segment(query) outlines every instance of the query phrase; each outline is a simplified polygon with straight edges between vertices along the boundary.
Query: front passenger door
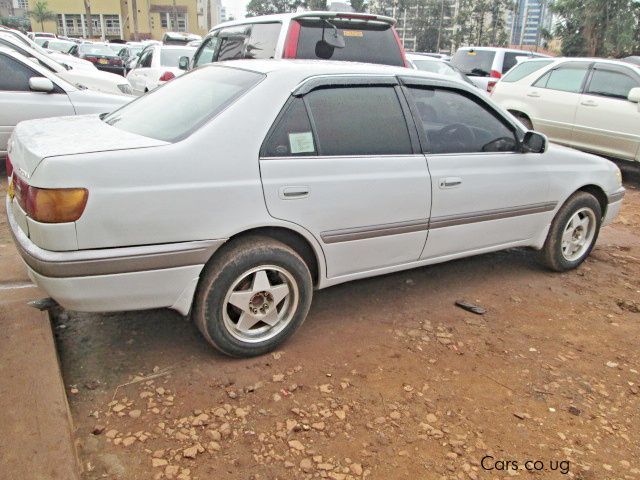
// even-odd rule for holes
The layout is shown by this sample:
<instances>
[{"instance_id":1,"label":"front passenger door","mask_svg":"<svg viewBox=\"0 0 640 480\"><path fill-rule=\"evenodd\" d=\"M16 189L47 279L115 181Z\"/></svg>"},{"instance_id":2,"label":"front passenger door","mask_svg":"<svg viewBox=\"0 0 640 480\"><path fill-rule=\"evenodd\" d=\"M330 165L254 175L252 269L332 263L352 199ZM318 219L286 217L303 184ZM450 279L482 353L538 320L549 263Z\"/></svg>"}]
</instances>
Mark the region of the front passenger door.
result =
<instances>
[{"instance_id":1,"label":"front passenger door","mask_svg":"<svg viewBox=\"0 0 640 480\"><path fill-rule=\"evenodd\" d=\"M555 204L549 197L549 173L542 154L521 154L515 126L475 94L452 88L407 83L406 90L413 107L416 122L422 129L422 139L432 181L432 204L428 239L421 259L429 259L468 254L500 248L529 240L541 232L550 220Z\"/></svg>"}]
</instances>

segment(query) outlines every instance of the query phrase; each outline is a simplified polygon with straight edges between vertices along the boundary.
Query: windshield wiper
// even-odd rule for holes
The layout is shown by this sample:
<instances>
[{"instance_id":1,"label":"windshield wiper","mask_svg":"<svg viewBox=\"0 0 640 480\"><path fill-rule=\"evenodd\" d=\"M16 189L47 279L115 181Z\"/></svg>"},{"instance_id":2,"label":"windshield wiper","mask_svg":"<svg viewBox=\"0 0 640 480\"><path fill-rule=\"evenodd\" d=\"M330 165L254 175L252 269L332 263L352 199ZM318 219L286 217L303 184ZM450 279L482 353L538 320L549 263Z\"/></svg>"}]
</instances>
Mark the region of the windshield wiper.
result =
<instances>
[{"instance_id":1,"label":"windshield wiper","mask_svg":"<svg viewBox=\"0 0 640 480\"><path fill-rule=\"evenodd\" d=\"M474 68L469 72L465 72L467 75L472 76L486 77L490 75L487 71L480 68Z\"/></svg>"}]
</instances>

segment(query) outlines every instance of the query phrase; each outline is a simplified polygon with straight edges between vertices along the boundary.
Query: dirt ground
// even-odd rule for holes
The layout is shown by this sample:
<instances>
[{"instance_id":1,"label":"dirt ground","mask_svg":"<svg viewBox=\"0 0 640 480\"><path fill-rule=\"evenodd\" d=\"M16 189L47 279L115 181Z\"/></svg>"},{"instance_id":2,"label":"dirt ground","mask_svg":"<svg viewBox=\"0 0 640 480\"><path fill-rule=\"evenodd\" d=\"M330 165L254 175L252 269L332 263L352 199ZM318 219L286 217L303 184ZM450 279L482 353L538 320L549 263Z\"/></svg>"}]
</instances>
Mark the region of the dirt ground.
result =
<instances>
[{"instance_id":1,"label":"dirt ground","mask_svg":"<svg viewBox=\"0 0 640 480\"><path fill-rule=\"evenodd\" d=\"M257 359L233 360L214 353L191 324L170 310L94 315L61 312L55 320L57 340L77 433L77 441L86 480L102 478L257 479L329 478L334 479L487 479L510 478L640 479L640 301L640 182L637 176L626 179L627 194L619 221L603 230L593 255L576 271L558 275L539 268L532 251L516 249L341 285L316 293L308 320L280 351ZM453 305L457 299L466 299L487 308L485 316L474 315Z\"/></svg>"}]
</instances>

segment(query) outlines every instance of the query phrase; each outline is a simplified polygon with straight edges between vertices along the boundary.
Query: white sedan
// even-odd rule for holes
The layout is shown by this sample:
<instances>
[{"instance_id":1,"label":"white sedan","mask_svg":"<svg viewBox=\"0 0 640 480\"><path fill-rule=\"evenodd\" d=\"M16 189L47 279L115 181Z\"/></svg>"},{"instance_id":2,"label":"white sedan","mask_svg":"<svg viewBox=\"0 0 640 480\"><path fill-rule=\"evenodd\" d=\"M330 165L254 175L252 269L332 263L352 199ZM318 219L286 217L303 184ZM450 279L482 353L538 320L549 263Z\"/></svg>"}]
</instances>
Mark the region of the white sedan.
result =
<instances>
[{"instance_id":1,"label":"white sedan","mask_svg":"<svg viewBox=\"0 0 640 480\"><path fill-rule=\"evenodd\" d=\"M13 172L7 204L9 224L33 282L64 307L85 312L168 307L191 317L211 345L232 356L259 355L275 348L299 327L307 316L313 291L340 283L512 247L535 248L546 267L560 272L579 266L591 252L601 227L616 218L624 195L619 168L605 159L548 143L542 134L525 131L515 119L466 83L404 68L346 62L239 60L201 67L108 115L22 122L16 129L9 154ZM75 130L85 134L65 142Z\"/></svg>"},{"instance_id":2,"label":"white sedan","mask_svg":"<svg viewBox=\"0 0 640 480\"><path fill-rule=\"evenodd\" d=\"M583 150L623 160L640 161L640 66L622 61L586 58L530 59L517 65L498 82L493 91L493 99L516 116L528 127L544 133L553 141Z\"/></svg>"},{"instance_id":3,"label":"white sedan","mask_svg":"<svg viewBox=\"0 0 640 480\"><path fill-rule=\"evenodd\" d=\"M21 121L39 118L109 112L130 101L131 97L107 94L88 90L80 90L41 66L27 59L14 51L0 47L0 159L5 158L8 140L16 124Z\"/></svg>"},{"instance_id":4,"label":"white sedan","mask_svg":"<svg viewBox=\"0 0 640 480\"><path fill-rule=\"evenodd\" d=\"M185 69L179 68L180 57L187 57L190 61L197 48L185 46L169 46L157 44L151 44L144 49L141 53L136 64L128 74L127 78L131 84L135 93L139 95L148 92L169 81L183 74Z\"/></svg>"}]
</instances>

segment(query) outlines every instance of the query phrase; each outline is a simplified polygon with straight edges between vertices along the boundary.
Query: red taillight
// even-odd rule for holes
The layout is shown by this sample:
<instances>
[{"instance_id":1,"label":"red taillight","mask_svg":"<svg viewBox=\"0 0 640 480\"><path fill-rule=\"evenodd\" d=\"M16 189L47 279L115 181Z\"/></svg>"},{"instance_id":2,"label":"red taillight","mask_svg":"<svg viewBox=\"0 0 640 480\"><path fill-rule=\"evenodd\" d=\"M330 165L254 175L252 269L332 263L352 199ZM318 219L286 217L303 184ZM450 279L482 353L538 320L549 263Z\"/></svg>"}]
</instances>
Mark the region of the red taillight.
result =
<instances>
[{"instance_id":1,"label":"red taillight","mask_svg":"<svg viewBox=\"0 0 640 480\"><path fill-rule=\"evenodd\" d=\"M489 81L487 87L487 92L491 94L492 94L494 89L497 82L495 81Z\"/></svg>"},{"instance_id":2,"label":"red taillight","mask_svg":"<svg viewBox=\"0 0 640 480\"><path fill-rule=\"evenodd\" d=\"M356 19L361 20L377 20L378 18L377 16L373 15L360 14L350 13L338 13L337 15L336 13L336 18Z\"/></svg>"},{"instance_id":3,"label":"red taillight","mask_svg":"<svg viewBox=\"0 0 640 480\"><path fill-rule=\"evenodd\" d=\"M84 59L90 62L95 63L98 61L98 58L93 56L85 56Z\"/></svg>"},{"instance_id":4,"label":"red taillight","mask_svg":"<svg viewBox=\"0 0 640 480\"><path fill-rule=\"evenodd\" d=\"M119 58L113 58L109 60L109 64L112 65L122 65L122 60Z\"/></svg>"},{"instance_id":5,"label":"red taillight","mask_svg":"<svg viewBox=\"0 0 640 480\"><path fill-rule=\"evenodd\" d=\"M175 78L175 76L172 72L168 71L167 71L163 73L159 79L161 81L165 81L163 82L169 81Z\"/></svg>"},{"instance_id":6,"label":"red taillight","mask_svg":"<svg viewBox=\"0 0 640 480\"><path fill-rule=\"evenodd\" d=\"M283 58L296 58L297 53L297 49L301 27L300 23L294 20L292 20L290 24L289 29L285 43L283 54Z\"/></svg>"},{"instance_id":7,"label":"red taillight","mask_svg":"<svg viewBox=\"0 0 640 480\"><path fill-rule=\"evenodd\" d=\"M77 221L84 211L88 198L88 190L81 188L69 188L45 189L31 186L17 175L13 179L15 198L20 206L31 219L43 223L65 223Z\"/></svg>"},{"instance_id":8,"label":"red taillight","mask_svg":"<svg viewBox=\"0 0 640 480\"><path fill-rule=\"evenodd\" d=\"M398 34L394 27L391 27L395 38L397 43L400 50L401 55L403 63L403 66L408 68L409 66L408 62L406 57L405 50Z\"/></svg>"},{"instance_id":9,"label":"red taillight","mask_svg":"<svg viewBox=\"0 0 640 480\"><path fill-rule=\"evenodd\" d=\"M502 76L503 75L499 72L495 70L491 70L490 75L491 78L495 78L500 79Z\"/></svg>"},{"instance_id":10,"label":"red taillight","mask_svg":"<svg viewBox=\"0 0 640 480\"><path fill-rule=\"evenodd\" d=\"M7 156L5 160L6 169L7 177L11 178L13 171L13 166L9 156L7 154Z\"/></svg>"}]
</instances>

